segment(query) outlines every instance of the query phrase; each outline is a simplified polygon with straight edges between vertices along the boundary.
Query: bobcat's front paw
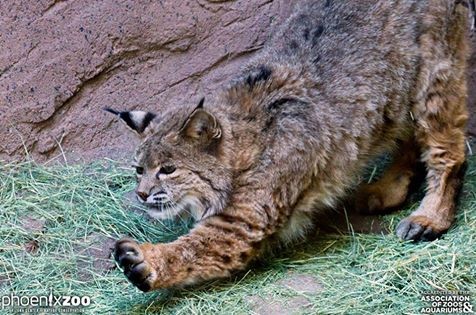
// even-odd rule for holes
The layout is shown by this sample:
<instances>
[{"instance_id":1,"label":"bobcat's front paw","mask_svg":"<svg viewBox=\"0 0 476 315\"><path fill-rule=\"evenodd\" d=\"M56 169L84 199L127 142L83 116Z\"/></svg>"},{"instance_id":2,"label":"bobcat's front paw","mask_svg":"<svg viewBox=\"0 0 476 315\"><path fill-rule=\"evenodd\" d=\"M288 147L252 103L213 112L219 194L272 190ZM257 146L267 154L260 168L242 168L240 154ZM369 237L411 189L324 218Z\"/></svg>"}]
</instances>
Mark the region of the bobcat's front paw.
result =
<instances>
[{"instance_id":1,"label":"bobcat's front paw","mask_svg":"<svg viewBox=\"0 0 476 315\"><path fill-rule=\"evenodd\" d=\"M115 254L114 252L115 259L123 269L126 276L131 283L144 292L150 291L153 287L156 277L156 273L150 265L145 259L144 254L138 243L133 240L125 238L118 241L115 246Z\"/></svg>"}]
</instances>

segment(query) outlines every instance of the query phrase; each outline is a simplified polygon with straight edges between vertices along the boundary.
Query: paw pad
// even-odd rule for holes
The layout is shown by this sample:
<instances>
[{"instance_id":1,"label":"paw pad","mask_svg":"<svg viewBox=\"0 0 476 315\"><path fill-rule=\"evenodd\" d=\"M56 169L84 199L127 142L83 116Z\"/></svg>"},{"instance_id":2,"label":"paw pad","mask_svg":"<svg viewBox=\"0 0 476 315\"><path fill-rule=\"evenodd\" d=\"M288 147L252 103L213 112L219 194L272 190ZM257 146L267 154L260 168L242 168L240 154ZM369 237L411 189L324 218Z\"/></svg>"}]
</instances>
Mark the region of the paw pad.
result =
<instances>
[{"instance_id":1,"label":"paw pad","mask_svg":"<svg viewBox=\"0 0 476 315\"><path fill-rule=\"evenodd\" d=\"M123 268L125 276L127 277L129 281L141 290L145 292L152 290L152 283L151 279L153 275L152 270L147 262L145 261L143 253L138 244L134 241L130 239L123 239L116 242L114 256L120 267Z\"/></svg>"}]
</instances>

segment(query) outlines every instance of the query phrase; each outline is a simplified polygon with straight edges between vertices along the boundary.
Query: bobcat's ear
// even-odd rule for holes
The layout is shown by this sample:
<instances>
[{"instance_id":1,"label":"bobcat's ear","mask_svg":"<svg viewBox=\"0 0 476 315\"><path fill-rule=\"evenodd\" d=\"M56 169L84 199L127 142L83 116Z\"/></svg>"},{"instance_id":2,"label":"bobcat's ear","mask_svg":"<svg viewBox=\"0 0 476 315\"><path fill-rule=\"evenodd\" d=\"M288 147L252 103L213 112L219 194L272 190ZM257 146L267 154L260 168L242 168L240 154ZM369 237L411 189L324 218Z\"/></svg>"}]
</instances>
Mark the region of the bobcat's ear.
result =
<instances>
[{"instance_id":1,"label":"bobcat's ear","mask_svg":"<svg viewBox=\"0 0 476 315\"><path fill-rule=\"evenodd\" d=\"M140 136L144 136L146 134L151 132L153 128L153 121L156 116L156 114L150 112L140 111L124 111L120 112L109 108L104 108L105 111L109 112L118 116L121 120L121 121L125 123L127 127L136 133Z\"/></svg>"},{"instance_id":2,"label":"bobcat's ear","mask_svg":"<svg viewBox=\"0 0 476 315\"><path fill-rule=\"evenodd\" d=\"M199 104L188 118L184 124L180 131L181 135L188 139L194 140L205 144L210 142L211 140L220 138L222 133L221 128L216 118L210 113L203 108L204 99L202 99Z\"/></svg>"}]
</instances>

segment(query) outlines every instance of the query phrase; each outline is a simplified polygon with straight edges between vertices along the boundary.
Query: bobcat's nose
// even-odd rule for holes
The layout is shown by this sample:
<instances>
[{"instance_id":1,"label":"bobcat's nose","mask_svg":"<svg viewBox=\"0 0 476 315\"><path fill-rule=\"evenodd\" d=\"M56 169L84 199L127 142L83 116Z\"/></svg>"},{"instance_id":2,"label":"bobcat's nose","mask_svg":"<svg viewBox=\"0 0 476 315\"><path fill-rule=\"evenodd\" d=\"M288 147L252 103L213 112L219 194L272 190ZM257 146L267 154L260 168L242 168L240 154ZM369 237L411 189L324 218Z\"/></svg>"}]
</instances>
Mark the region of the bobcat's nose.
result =
<instances>
[{"instance_id":1,"label":"bobcat's nose","mask_svg":"<svg viewBox=\"0 0 476 315\"><path fill-rule=\"evenodd\" d=\"M146 201L149 196L146 192L141 191L137 191L136 193L139 197L141 199L144 201Z\"/></svg>"}]
</instances>

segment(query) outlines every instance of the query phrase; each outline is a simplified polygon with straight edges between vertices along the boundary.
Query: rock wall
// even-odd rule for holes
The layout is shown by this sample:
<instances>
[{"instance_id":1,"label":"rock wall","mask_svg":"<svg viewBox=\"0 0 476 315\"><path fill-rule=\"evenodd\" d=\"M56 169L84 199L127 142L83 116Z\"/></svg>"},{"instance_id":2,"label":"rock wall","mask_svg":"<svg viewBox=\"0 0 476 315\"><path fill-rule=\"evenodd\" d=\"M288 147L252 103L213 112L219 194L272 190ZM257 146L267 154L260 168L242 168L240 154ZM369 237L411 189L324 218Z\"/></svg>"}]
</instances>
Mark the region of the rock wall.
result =
<instances>
[{"instance_id":1,"label":"rock wall","mask_svg":"<svg viewBox=\"0 0 476 315\"><path fill-rule=\"evenodd\" d=\"M121 0L92 0L70 1L46 0L0 0L0 160L17 160L25 156L26 152L38 161L47 161L64 151L69 159L109 157L126 157L132 150L136 140L109 115L101 110L105 105L120 109L138 108L159 111L169 104L181 104L197 102L201 96L209 94L230 78L237 68L258 51L268 37L291 10L293 1L279 0L180 0ZM472 58L471 102L473 113L476 96L476 57ZM476 131L476 122L471 127Z\"/></svg>"}]
</instances>

